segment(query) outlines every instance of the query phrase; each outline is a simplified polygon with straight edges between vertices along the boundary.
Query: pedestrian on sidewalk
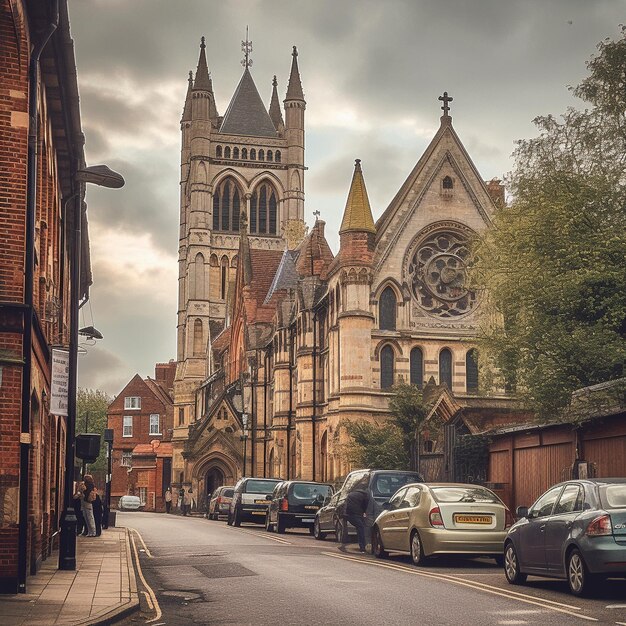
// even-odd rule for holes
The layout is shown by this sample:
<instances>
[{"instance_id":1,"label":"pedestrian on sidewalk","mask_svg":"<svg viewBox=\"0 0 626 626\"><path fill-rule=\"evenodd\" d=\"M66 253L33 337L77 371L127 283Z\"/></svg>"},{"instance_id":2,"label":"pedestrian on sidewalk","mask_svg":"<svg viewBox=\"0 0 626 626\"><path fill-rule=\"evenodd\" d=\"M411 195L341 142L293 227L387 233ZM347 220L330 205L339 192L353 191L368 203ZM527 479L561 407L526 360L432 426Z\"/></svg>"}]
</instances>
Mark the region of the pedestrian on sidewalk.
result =
<instances>
[{"instance_id":1,"label":"pedestrian on sidewalk","mask_svg":"<svg viewBox=\"0 0 626 626\"><path fill-rule=\"evenodd\" d=\"M178 500L177 504L180 511L184 514L185 507L184 503L185 495L185 490L182 486L179 490L178 495Z\"/></svg>"},{"instance_id":2,"label":"pedestrian on sidewalk","mask_svg":"<svg viewBox=\"0 0 626 626\"><path fill-rule=\"evenodd\" d=\"M165 501L166 513L169 514L171 510L172 502L172 494L170 488L167 488L167 489L165 493Z\"/></svg>"},{"instance_id":3,"label":"pedestrian on sidewalk","mask_svg":"<svg viewBox=\"0 0 626 626\"><path fill-rule=\"evenodd\" d=\"M95 500L97 492L93 478L91 474L85 474L83 481L79 487L82 493L81 506L81 511L85 521L87 533L83 532L85 534L90 537L96 536L96 532L95 521L93 513L93 503Z\"/></svg>"},{"instance_id":4,"label":"pedestrian on sidewalk","mask_svg":"<svg viewBox=\"0 0 626 626\"><path fill-rule=\"evenodd\" d=\"M367 491L367 483L363 484L358 484L354 490L348 493L344 502L344 514L343 535L341 539L341 549L345 550L345 547L348 540L348 523L352 524L356 529L360 553L364 553L366 550L365 531L366 513L369 501L369 494Z\"/></svg>"},{"instance_id":5,"label":"pedestrian on sidewalk","mask_svg":"<svg viewBox=\"0 0 626 626\"><path fill-rule=\"evenodd\" d=\"M192 490L190 487L187 492L184 493L183 503L184 501L183 514L184 516L188 516L190 512L191 507L193 499Z\"/></svg>"},{"instance_id":6,"label":"pedestrian on sidewalk","mask_svg":"<svg viewBox=\"0 0 626 626\"><path fill-rule=\"evenodd\" d=\"M77 522L76 529L76 534L81 535L86 527L85 524L81 509L82 497L83 493L79 486L83 483L78 483L73 495L73 506Z\"/></svg>"},{"instance_id":7,"label":"pedestrian on sidewalk","mask_svg":"<svg viewBox=\"0 0 626 626\"><path fill-rule=\"evenodd\" d=\"M99 494L96 489L96 494L95 499L92 505L93 512L95 524L95 536L101 536L102 532L103 505L101 498Z\"/></svg>"}]
</instances>

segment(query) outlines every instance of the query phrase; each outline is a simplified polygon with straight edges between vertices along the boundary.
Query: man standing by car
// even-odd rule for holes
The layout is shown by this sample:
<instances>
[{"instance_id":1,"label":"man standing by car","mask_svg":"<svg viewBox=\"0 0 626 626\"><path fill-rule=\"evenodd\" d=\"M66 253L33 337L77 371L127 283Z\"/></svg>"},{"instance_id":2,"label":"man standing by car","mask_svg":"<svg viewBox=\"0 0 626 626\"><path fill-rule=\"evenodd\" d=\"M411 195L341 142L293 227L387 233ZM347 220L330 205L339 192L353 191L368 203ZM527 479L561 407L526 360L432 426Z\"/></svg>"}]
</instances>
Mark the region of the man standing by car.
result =
<instances>
[{"instance_id":1,"label":"man standing by car","mask_svg":"<svg viewBox=\"0 0 626 626\"><path fill-rule=\"evenodd\" d=\"M360 553L366 552L365 529L366 513L369 501L369 494L367 490L367 485L359 484L357 488L349 492L346 497L344 503L344 514L343 535L341 539L341 550L345 550L345 546L348 540L348 523L352 524L356 529Z\"/></svg>"}]
</instances>

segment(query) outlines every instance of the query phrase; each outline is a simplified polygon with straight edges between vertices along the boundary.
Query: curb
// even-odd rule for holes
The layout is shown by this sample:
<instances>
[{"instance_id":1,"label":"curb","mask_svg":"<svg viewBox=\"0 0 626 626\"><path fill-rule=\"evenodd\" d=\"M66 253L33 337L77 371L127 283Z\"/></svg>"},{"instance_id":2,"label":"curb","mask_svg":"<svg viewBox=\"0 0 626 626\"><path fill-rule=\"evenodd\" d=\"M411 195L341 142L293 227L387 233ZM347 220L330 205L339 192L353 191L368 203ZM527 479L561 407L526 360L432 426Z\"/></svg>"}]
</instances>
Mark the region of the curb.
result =
<instances>
[{"instance_id":1,"label":"curb","mask_svg":"<svg viewBox=\"0 0 626 626\"><path fill-rule=\"evenodd\" d=\"M130 600L111 609L102 614L96 615L80 622L75 623L74 626L107 626L114 623L138 610L140 606L136 577L136 570L130 547L130 531L125 527L125 540L131 599Z\"/></svg>"}]
</instances>

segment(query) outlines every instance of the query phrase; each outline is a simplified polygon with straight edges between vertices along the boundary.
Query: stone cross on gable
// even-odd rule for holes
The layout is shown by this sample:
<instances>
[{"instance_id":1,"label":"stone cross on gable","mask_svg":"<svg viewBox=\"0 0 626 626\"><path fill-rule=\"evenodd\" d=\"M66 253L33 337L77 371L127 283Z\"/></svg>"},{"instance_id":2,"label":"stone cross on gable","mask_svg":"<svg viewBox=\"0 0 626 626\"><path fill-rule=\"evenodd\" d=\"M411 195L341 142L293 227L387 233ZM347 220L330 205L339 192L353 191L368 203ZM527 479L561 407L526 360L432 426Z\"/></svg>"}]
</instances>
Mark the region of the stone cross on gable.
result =
<instances>
[{"instance_id":1,"label":"stone cross on gable","mask_svg":"<svg viewBox=\"0 0 626 626\"><path fill-rule=\"evenodd\" d=\"M249 56L253 49L252 43L249 39L248 34L248 25L246 28L246 38L244 42L242 39L241 45L241 49L244 54L244 58L240 63L246 68L252 66L253 62L249 57Z\"/></svg>"},{"instance_id":2,"label":"stone cross on gable","mask_svg":"<svg viewBox=\"0 0 626 626\"><path fill-rule=\"evenodd\" d=\"M438 100L443 102L443 106L440 108L442 109L444 113L444 117L449 117L449 112L450 108L448 104L453 101L453 98L449 96L447 91L444 91L443 95L438 97Z\"/></svg>"},{"instance_id":3,"label":"stone cross on gable","mask_svg":"<svg viewBox=\"0 0 626 626\"><path fill-rule=\"evenodd\" d=\"M313 215L315 216L316 222L321 214L319 210L317 210L313 212Z\"/></svg>"}]
</instances>

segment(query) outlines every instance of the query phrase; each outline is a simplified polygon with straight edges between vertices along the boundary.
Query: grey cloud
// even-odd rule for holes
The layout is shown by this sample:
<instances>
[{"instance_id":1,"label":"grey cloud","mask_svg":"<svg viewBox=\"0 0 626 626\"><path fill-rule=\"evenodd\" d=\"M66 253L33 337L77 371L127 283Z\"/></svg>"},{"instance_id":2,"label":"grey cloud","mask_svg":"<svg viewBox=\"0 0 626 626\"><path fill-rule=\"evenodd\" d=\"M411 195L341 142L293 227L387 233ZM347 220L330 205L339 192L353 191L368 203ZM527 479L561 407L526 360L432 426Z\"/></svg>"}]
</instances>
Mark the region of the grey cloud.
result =
<instances>
[{"instance_id":1,"label":"grey cloud","mask_svg":"<svg viewBox=\"0 0 626 626\"><path fill-rule=\"evenodd\" d=\"M99 389L111 395L117 395L126 382L127 364L115 354L98 346L88 346L86 354L79 354L78 383L79 388Z\"/></svg>"}]
</instances>

